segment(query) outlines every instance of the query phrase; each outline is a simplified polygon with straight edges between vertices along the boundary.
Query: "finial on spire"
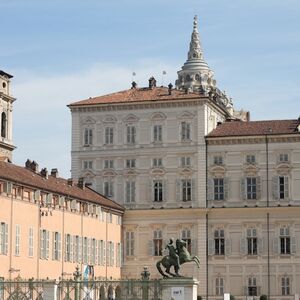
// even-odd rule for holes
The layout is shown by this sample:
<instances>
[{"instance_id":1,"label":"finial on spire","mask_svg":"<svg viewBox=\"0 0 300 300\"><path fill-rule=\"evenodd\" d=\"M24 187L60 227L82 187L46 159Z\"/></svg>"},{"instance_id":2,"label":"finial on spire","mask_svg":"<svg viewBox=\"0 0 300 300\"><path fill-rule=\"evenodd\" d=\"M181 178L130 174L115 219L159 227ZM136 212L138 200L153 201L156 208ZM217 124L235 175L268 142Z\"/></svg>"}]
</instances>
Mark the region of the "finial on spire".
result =
<instances>
[{"instance_id":1,"label":"finial on spire","mask_svg":"<svg viewBox=\"0 0 300 300\"><path fill-rule=\"evenodd\" d=\"M198 18L196 14L194 17L194 29L197 29L198 25Z\"/></svg>"}]
</instances>

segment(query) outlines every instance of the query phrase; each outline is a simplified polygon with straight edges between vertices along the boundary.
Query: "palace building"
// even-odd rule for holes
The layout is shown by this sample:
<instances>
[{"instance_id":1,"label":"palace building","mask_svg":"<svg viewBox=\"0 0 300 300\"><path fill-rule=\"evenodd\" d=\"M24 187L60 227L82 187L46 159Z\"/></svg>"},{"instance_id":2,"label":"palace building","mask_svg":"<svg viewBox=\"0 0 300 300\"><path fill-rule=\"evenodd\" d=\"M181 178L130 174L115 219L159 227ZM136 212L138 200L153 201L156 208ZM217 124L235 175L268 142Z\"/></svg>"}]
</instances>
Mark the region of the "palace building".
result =
<instances>
[{"instance_id":1,"label":"palace building","mask_svg":"<svg viewBox=\"0 0 300 300\"><path fill-rule=\"evenodd\" d=\"M186 239L191 254L199 256L201 265L199 270L193 262L182 266L182 274L196 277L199 281L198 295L212 299L222 299L224 293L229 293L237 297L268 295L275 299L291 299L300 292L300 184L300 120L250 121L249 113L236 110L231 99L218 88L213 72L205 61L198 31L197 17L195 18L187 60L178 74L175 86L159 87L152 76L147 87L138 87L134 81L130 89L71 103L69 107L72 115L72 177L83 178L93 189L118 203L126 208L123 224L124 256L122 277L137 278L143 266L148 266L152 277L160 277L154 265L165 253L164 249L170 237Z\"/></svg>"}]
</instances>

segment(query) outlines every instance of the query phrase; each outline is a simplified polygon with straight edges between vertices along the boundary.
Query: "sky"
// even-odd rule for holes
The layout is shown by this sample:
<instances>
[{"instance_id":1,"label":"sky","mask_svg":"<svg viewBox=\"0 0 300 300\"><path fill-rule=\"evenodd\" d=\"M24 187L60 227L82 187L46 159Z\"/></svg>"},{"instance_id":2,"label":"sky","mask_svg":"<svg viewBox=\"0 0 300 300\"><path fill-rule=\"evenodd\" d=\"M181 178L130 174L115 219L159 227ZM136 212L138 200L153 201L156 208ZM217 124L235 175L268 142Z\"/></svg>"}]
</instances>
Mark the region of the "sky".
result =
<instances>
[{"instance_id":1,"label":"sky","mask_svg":"<svg viewBox=\"0 0 300 300\"><path fill-rule=\"evenodd\" d=\"M177 74L186 59L193 26L193 15L198 15L199 32L206 62L214 72L218 87L232 97L236 109L250 110L251 120L276 119L290 119L299 117L300 71L300 0L188 0L53 0L49 1L31 0L0 0L1 22L2 26L0 44L0 69L13 75L11 90L13 96L18 99L14 104L13 140L17 147L13 155L13 162L23 166L27 158L38 161L40 167L58 168L60 176L69 178L71 165L71 115L67 105L72 102L129 88L132 80L132 72L136 73L135 79L139 86L146 86L150 76L156 77L158 84L174 84ZM168 73L162 77L163 70Z\"/></svg>"}]
</instances>

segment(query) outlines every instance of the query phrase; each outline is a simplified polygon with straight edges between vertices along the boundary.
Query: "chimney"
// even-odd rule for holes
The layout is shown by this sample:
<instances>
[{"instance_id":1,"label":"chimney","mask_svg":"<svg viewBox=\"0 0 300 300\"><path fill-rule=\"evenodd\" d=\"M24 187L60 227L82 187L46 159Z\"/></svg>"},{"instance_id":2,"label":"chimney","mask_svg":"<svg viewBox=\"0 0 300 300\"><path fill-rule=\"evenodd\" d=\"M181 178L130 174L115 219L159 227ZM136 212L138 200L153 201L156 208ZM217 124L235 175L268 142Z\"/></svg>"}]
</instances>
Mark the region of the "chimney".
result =
<instances>
[{"instance_id":1,"label":"chimney","mask_svg":"<svg viewBox=\"0 0 300 300\"><path fill-rule=\"evenodd\" d=\"M30 168L33 172L38 173L39 165L36 163L38 162L32 161L30 165Z\"/></svg>"},{"instance_id":2,"label":"chimney","mask_svg":"<svg viewBox=\"0 0 300 300\"><path fill-rule=\"evenodd\" d=\"M82 177L78 179L78 181L77 186L82 189L86 188L85 187L84 178Z\"/></svg>"},{"instance_id":3,"label":"chimney","mask_svg":"<svg viewBox=\"0 0 300 300\"><path fill-rule=\"evenodd\" d=\"M172 93L173 84L172 86L171 82L168 86L168 92L170 96Z\"/></svg>"},{"instance_id":4,"label":"chimney","mask_svg":"<svg viewBox=\"0 0 300 300\"><path fill-rule=\"evenodd\" d=\"M51 176L55 178L59 177L58 176L58 169L57 168L53 168L51 171Z\"/></svg>"},{"instance_id":5,"label":"chimney","mask_svg":"<svg viewBox=\"0 0 300 300\"><path fill-rule=\"evenodd\" d=\"M131 83L132 85L131 89L136 89L137 87L137 83L134 81Z\"/></svg>"},{"instance_id":6,"label":"chimney","mask_svg":"<svg viewBox=\"0 0 300 300\"><path fill-rule=\"evenodd\" d=\"M40 171L41 176L45 178L46 179L48 179L48 172L47 168L45 168L41 169L41 173Z\"/></svg>"},{"instance_id":7,"label":"chimney","mask_svg":"<svg viewBox=\"0 0 300 300\"><path fill-rule=\"evenodd\" d=\"M156 87L156 81L154 77L152 77L154 76L150 77L149 82L149 88L152 89L155 87Z\"/></svg>"},{"instance_id":8,"label":"chimney","mask_svg":"<svg viewBox=\"0 0 300 300\"><path fill-rule=\"evenodd\" d=\"M25 167L28 169L31 169L31 165L32 161L28 159L27 159L25 163Z\"/></svg>"},{"instance_id":9,"label":"chimney","mask_svg":"<svg viewBox=\"0 0 300 300\"><path fill-rule=\"evenodd\" d=\"M69 186L73 186L74 185L74 181L73 178L69 178L67 181L67 183Z\"/></svg>"}]
</instances>

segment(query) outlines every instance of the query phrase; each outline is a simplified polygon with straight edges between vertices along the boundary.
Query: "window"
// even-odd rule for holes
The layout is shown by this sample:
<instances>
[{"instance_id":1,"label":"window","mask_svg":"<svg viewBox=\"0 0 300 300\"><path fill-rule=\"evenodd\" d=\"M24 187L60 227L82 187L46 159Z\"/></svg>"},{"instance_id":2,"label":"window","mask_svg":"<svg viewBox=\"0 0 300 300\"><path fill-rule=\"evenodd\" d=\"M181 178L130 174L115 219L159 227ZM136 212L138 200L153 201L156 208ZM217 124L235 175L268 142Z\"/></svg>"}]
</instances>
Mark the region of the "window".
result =
<instances>
[{"instance_id":1,"label":"window","mask_svg":"<svg viewBox=\"0 0 300 300\"><path fill-rule=\"evenodd\" d=\"M74 235L73 244L74 249L73 252L73 261L76 262L81 262L81 236L80 238L77 234L75 237Z\"/></svg>"},{"instance_id":2,"label":"window","mask_svg":"<svg viewBox=\"0 0 300 300\"><path fill-rule=\"evenodd\" d=\"M96 241L93 237L93 239L91 239L90 255L90 263L91 265L95 265L96 261L96 255L97 255L96 251L97 249L96 245Z\"/></svg>"},{"instance_id":3,"label":"window","mask_svg":"<svg viewBox=\"0 0 300 300\"><path fill-rule=\"evenodd\" d=\"M20 226L18 225L16 225L15 230L15 256L19 256L20 254Z\"/></svg>"},{"instance_id":4,"label":"window","mask_svg":"<svg viewBox=\"0 0 300 300\"><path fill-rule=\"evenodd\" d=\"M190 254L191 252L191 233L190 229L183 229L181 232L181 239L186 242L187 246L187 250L188 250Z\"/></svg>"},{"instance_id":5,"label":"window","mask_svg":"<svg viewBox=\"0 0 300 300\"><path fill-rule=\"evenodd\" d=\"M121 243L117 243L116 246L116 267L121 267L122 263L122 247Z\"/></svg>"},{"instance_id":6,"label":"window","mask_svg":"<svg viewBox=\"0 0 300 300\"><path fill-rule=\"evenodd\" d=\"M84 131L84 146L88 146L93 144L93 130L90 128L85 128Z\"/></svg>"},{"instance_id":7,"label":"window","mask_svg":"<svg viewBox=\"0 0 300 300\"><path fill-rule=\"evenodd\" d=\"M113 197L113 182L112 180L108 180L104 182L104 195L107 197Z\"/></svg>"},{"instance_id":8,"label":"window","mask_svg":"<svg viewBox=\"0 0 300 300\"><path fill-rule=\"evenodd\" d=\"M71 245L72 241L71 236L70 234L65 234L65 261L70 262L72 258L71 257L72 243Z\"/></svg>"},{"instance_id":9,"label":"window","mask_svg":"<svg viewBox=\"0 0 300 300\"><path fill-rule=\"evenodd\" d=\"M153 130L153 139L154 143L157 143L162 142L162 125L154 125Z\"/></svg>"},{"instance_id":10,"label":"window","mask_svg":"<svg viewBox=\"0 0 300 300\"><path fill-rule=\"evenodd\" d=\"M5 112L2 112L1 117L1 137L6 138L7 130L6 128L7 124L7 118Z\"/></svg>"},{"instance_id":11,"label":"window","mask_svg":"<svg viewBox=\"0 0 300 300\"><path fill-rule=\"evenodd\" d=\"M284 162L288 162L289 160L289 155L286 153L280 153L279 156L279 162L282 162L280 163Z\"/></svg>"},{"instance_id":12,"label":"window","mask_svg":"<svg viewBox=\"0 0 300 300\"><path fill-rule=\"evenodd\" d=\"M105 130L105 144L110 145L114 144L113 143L114 133L114 128L112 127L106 127Z\"/></svg>"},{"instance_id":13,"label":"window","mask_svg":"<svg viewBox=\"0 0 300 300\"><path fill-rule=\"evenodd\" d=\"M105 241L101 240L99 240L98 243L98 264L103 266L104 264L105 266Z\"/></svg>"},{"instance_id":14,"label":"window","mask_svg":"<svg viewBox=\"0 0 300 300\"><path fill-rule=\"evenodd\" d=\"M7 255L8 253L8 224L1 222L1 233L0 231L1 237L1 254Z\"/></svg>"},{"instance_id":15,"label":"window","mask_svg":"<svg viewBox=\"0 0 300 300\"><path fill-rule=\"evenodd\" d=\"M288 181L286 176L279 176L279 199L284 199L288 198Z\"/></svg>"},{"instance_id":16,"label":"window","mask_svg":"<svg viewBox=\"0 0 300 300\"><path fill-rule=\"evenodd\" d=\"M192 183L190 179L184 179L181 181L182 189L182 201L187 202L192 200Z\"/></svg>"},{"instance_id":17,"label":"window","mask_svg":"<svg viewBox=\"0 0 300 300\"><path fill-rule=\"evenodd\" d=\"M28 255L29 257L33 257L34 253L33 250L34 252L33 248L34 250L33 246L34 248L34 232L32 227L29 228L28 241Z\"/></svg>"},{"instance_id":18,"label":"window","mask_svg":"<svg viewBox=\"0 0 300 300\"><path fill-rule=\"evenodd\" d=\"M114 167L114 160L105 160L104 163L104 169L113 169Z\"/></svg>"},{"instance_id":19,"label":"window","mask_svg":"<svg viewBox=\"0 0 300 300\"><path fill-rule=\"evenodd\" d=\"M58 260L58 262L61 258L61 234L58 232L53 232L53 245L52 243L53 251L53 260Z\"/></svg>"},{"instance_id":20,"label":"window","mask_svg":"<svg viewBox=\"0 0 300 300\"><path fill-rule=\"evenodd\" d=\"M225 244L224 229L218 229L214 231L214 235L215 255L224 255L225 253Z\"/></svg>"},{"instance_id":21,"label":"window","mask_svg":"<svg viewBox=\"0 0 300 300\"><path fill-rule=\"evenodd\" d=\"M129 126L127 126L127 144L135 144L136 142L136 127L131 125Z\"/></svg>"},{"instance_id":22,"label":"window","mask_svg":"<svg viewBox=\"0 0 300 300\"><path fill-rule=\"evenodd\" d=\"M257 199L257 186L256 177L247 177L246 180L246 199Z\"/></svg>"},{"instance_id":23,"label":"window","mask_svg":"<svg viewBox=\"0 0 300 300\"><path fill-rule=\"evenodd\" d=\"M280 229L280 254L291 254L291 244L290 231L288 227L283 227L281 228Z\"/></svg>"},{"instance_id":24,"label":"window","mask_svg":"<svg viewBox=\"0 0 300 300\"><path fill-rule=\"evenodd\" d=\"M107 244L107 262L109 266L114 266L114 242L110 241Z\"/></svg>"},{"instance_id":25,"label":"window","mask_svg":"<svg viewBox=\"0 0 300 300\"><path fill-rule=\"evenodd\" d=\"M127 159L126 162L126 168L135 168L136 166L136 160L134 159Z\"/></svg>"},{"instance_id":26,"label":"window","mask_svg":"<svg viewBox=\"0 0 300 300\"><path fill-rule=\"evenodd\" d=\"M223 296L224 294L224 278L220 277L217 277L215 283L216 281L216 295L219 296Z\"/></svg>"},{"instance_id":27,"label":"window","mask_svg":"<svg viewBox=\"0 0 300 300\"><path fill-rule=\"evenodd\" d=\"M83 161L83 166L84 170L91 169L93 168L93 161Z\"/></svg>"},{"instance_id":28,"label":"window","mask_svg":"<svg viewBox=\"0 0 300 300\"><path fill-rule=\"evenodd\" d=\"M247 231L247 254L250 255L257 255L257 230L254 228L248 228Z\"/></svg>"},{"instance_id":29,"label":"window","mask_svg":"<svg viewBox=\"0 0 300 300\"><path fill-rule=\"evenodd\" d=\"M155 230L153 236L154 252L154 256L161 256L162 254L162 231L160 230Z\"/></svg>"},{"instance_id":30,"label":"window","mask_svg":"<svg viewBox=\"0 0 300 300\"><path fill-rule=\"evenodd\" d=\"M221 156L215 156L214 155L213 160L214 165L223 165L223 157Z\"/></svg>"},{"instance_id":31,"label":"window","mask_svg":"<svg viewBox=\"0 0 300 300\"><path fill-rule=\"evenodd\" d=\"M255 277L251 277L249 278L248 279L248 296L257 296L257 292L256 279Z\"/></svg>"},{"instance_id":32,"label":"window","mask_svg":"<svg viewBox=\"0 0 300 300\"><path fill-rule=\"evenodd\" d=\"M48 259L49 257L49 231L41 229L40 234L40 258L43 259Z\"/></svg>"},{"instance_id":33,"label":"window","mask_svg":"<svg viewBox=\"0 0 300 300\"><path fill-rule=\"evenodd\" d=\"M191 165L191 157L185 156L186 157L181 157L181 167L185 168L186 167L190 167Z\"/></svg>"},{"instance_id":34,"label":"window","mask_svg":"<svg viewBox=\"0 0 300 300\"><path fill-rule=\"evenodd\" d=\"M129 256L134 256L135 251L134 250L135 239L135 235L133 231L127 231L126 234L126 255Z\"/></svg>"},{"instance_id":35,"label":"window","mask_svg":"<svg viewBox=\"0 0 300 300\"><path fill-rule=\"evenodd\" d=\"M154 158L153 161L153 167L162 167L163 166L162 159L163 158Z\"/></svg>"},{"instance_id":36,"label":"window","mask_svg":"<svg viewBox=\"0 0 300 300\"><path fill-rule=\"evenodd\" d=\"M154 188L153 192L154 194L154 202L162 202L163 200L163 184L162 180L154 180L153 184Z\"/></svg>"},{"instance_id":37,"label":"window","mask_svg":"<svg viewBox=\"0 0 300 300\"><path fill-rule=\"evenodd\" d=\"M253 154L249 155L246 155L246 163L249 164L255 164L256 160L255 155L251 155Z\"/></svg>"},{"instance_id":38,"label":"window","mask_svg":"<svg viewBox=\"0 0 300 300\"><path fill-rule=\"evenodd\" d=\"M112 213L107 213L107 223L112 223L113 217Z\"/></svg>"},{"instance_id":39,"label":"window","mask_svg":"<svg viewBox=\"0 0 300 300\"><path fill-rule=\"evenodd\" d=\"M190 123L186 122L181 122L181 140L184 141L190 141L191 139L191 128Z\"/></svg>"},{"instance_id":40,"label":"window","mask_svg":"<svg viewBox=\"0 0 300 300\"><path fill-rule=\"evenodd\" d=\"M86 264L88 263L88 239L89 238L85 237L83 239L83 263Z\"/></svg>"},{"instance_id":41,"label":"window","mask_svg":"<svg viewBox=\"0 0 300 300\"><path fill-rule=\"evenodd\" d=\"M126 203L134 203L135 201L135 181L126 181L126 190L125 199Z\"/></svg>"},{"instance_id":42,"label":"window","mask_svg":"<svg viewBox=\"0 0 300 300\"><path fill-rule=\"evenodd\" d=\"M215 178L213 179L214 185L214 200L223 200L225 199L224 194L224 178Z\"/></svg>"},{"instance_id":43,"label":"window","mask_svg":"<svg viewBox=\"0 0 300 300\"><path fill-rule=\"evenodd\" d=\"M283 296L290 295L290 278L285 276L286 277L282 277L281 280L281 288L282 294Z\"/></svg>"}]
</instances>

